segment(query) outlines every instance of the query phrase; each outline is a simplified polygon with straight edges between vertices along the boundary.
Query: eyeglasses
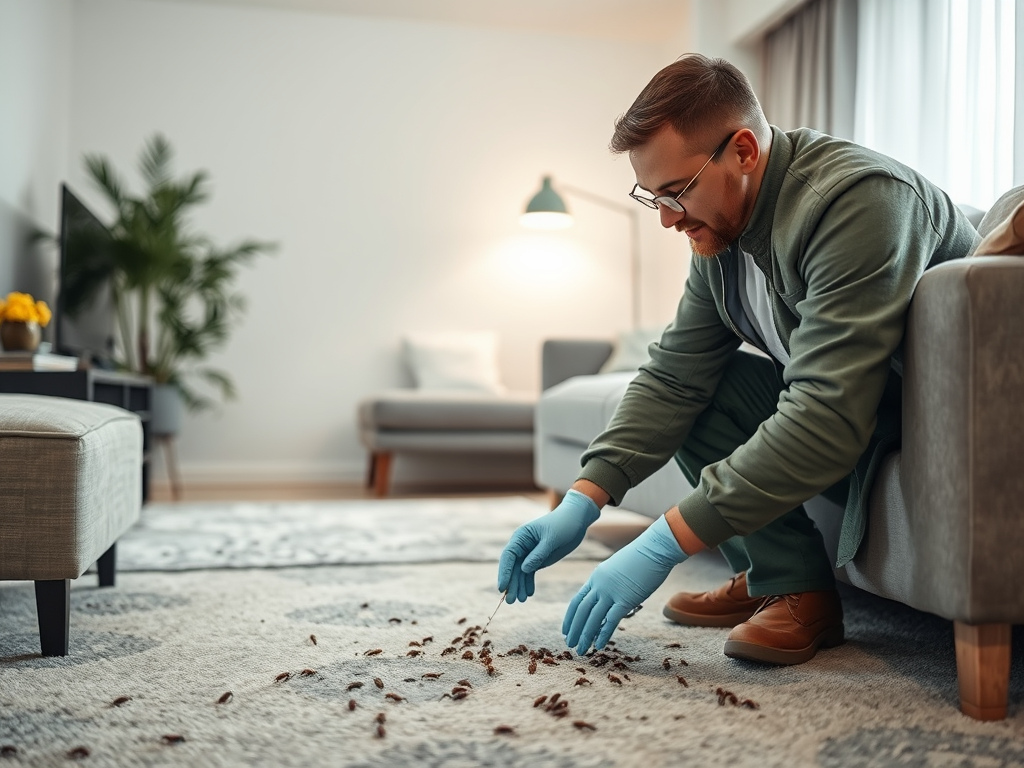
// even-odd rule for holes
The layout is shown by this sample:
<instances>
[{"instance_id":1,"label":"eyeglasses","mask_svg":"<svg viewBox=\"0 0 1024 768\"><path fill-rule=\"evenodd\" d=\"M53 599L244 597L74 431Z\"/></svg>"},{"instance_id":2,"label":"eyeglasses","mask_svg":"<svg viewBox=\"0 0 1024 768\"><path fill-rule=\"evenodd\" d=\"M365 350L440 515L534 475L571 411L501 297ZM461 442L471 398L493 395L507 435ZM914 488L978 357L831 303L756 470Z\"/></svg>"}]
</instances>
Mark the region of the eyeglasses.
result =
<instances>
[{"instance_id":1,"label":"eyeglasses","mask_svg":"<svg viewBox=\"0 0 1024 768\"><path fill-rule=\"evenodd\" d=\"M697 173L685 187L678 194L671 196L665 196L647 197L636 193L640 184L635 184L629 196L646 207L657 210L661 205L677 213L685 213L685 207L678 201L690 188L710 162L725 149L736 134L736 132L728 136L715 150Z\"/></svg>"}]
</instances>

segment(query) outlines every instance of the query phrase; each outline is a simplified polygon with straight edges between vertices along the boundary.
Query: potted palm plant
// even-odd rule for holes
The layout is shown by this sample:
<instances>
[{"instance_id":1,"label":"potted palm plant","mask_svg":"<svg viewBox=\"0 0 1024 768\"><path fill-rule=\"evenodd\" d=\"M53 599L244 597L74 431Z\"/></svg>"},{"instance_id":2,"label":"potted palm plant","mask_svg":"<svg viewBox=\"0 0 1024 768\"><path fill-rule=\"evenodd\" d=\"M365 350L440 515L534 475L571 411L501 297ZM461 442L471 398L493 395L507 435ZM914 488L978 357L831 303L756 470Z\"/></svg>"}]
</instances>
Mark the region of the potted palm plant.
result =
<instances>
[{"instance_id":1,"label":"potted palm plant","mask_svg":"<svg viewBox=\"0 0 1024 768\"><path fill-rule=\"evenodd\" d=\"M146 191L141 195L132 195L105 157L89 153L84 160L88 174L115 209L115 220L110 228L114 243L107 253L97 256L97 267L91 274L92 281L106 280L111 287L117 314L119 343L117 363L122 369L151 377L155 383L151 431L158 435L178 434L184 408L199 411L236 396L234 384L226 372L202 364L209 353L226 343L233 324L244 311L244 298L231 288L240 267L275 246L250 239L228 248L217 248L207 237L191 232L186 216L193 207L208 200L207 174L202 170L175 180L171 170L172 150L166 138L158 134L147 140L140 154L138 168Z\"/></svg>"}]
</instances>

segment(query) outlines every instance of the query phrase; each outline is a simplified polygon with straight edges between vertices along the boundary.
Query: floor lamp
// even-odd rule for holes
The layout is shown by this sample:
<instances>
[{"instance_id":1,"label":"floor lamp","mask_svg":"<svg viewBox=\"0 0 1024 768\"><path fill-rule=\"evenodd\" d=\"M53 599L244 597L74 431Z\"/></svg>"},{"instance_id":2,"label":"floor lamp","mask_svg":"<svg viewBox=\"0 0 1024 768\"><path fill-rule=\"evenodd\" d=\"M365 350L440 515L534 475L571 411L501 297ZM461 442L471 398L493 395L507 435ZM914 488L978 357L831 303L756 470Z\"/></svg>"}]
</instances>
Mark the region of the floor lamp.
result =
<instances>
[{"instance_id":1,"label":"floor lamp","mask_svg":"<svg viewBox=\"0 0 1024 768\"><path fill-rule=\"evenodd\" d=\"M567 193L608 209L624 214L628 217L630 229L630 266L632 323L634 330L640 327L641 307L640 274L639 212L636 207L616 202L585 190L562 184L560 188ZM541 190L532 197L520 219L521 225L534 229L561 229L571 226L573 222L563 198L553 189L550 176L543 176Z\"/></svg>"}]
</instances>

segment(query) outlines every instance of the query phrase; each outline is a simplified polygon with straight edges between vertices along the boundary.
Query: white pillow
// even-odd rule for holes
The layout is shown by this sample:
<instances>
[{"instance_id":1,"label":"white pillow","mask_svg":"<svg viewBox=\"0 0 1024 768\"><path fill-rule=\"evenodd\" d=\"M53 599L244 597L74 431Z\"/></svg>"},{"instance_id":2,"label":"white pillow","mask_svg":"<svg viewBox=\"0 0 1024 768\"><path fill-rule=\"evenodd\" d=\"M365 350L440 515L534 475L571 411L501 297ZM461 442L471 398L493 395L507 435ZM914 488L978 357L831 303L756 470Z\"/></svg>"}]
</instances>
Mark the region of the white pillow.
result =
<instances>
[{"instance_id":1,"label":"white pillow","mask_svg":"<svg viewBox=\"0 0 1024 768\"><path fill-rule=\"evenodd\" d=\"M620 333L614 345L612 354L600 369L599 373L637 371L641 365L649 361L648 348L652 342L660 340L666 326L658 326L637 329Z\"/></svg>"},{"instance_id":2,"label":"white pillow","mask_svg":"<svg viewBox=\"0 0 1024 768\"><path fill-rule=\"evenodd\" d=\"M403 355L417 387L421 389L451 389L476 391L499 394L504 391L500 378L497 359L497 336L496 332L476 332L409 333L403 340Z\"/></svg>"}]
</instances>

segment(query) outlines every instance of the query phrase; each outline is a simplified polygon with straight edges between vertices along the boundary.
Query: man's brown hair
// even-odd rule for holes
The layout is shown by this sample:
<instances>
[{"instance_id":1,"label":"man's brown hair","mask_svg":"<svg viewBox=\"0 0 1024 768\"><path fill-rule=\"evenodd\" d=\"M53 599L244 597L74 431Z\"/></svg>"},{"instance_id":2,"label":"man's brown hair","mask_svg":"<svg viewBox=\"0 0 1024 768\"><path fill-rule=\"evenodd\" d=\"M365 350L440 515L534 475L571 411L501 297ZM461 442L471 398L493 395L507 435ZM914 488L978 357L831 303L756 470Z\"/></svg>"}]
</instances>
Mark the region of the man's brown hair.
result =
<instances>
[{"instance_id":1,"label":"man's brown hair","mask_svg":"<svg viewBox=\"0 0 1024 768\"><path fill-rule=\"evenodd\" d=\"M760 105L747 78L732 64L721 58L709 58L700 54L685 54L655 75L625 114L616 121L610 148L615 153L629 152L642 146L665 124L671 124L678 133L701 144L710 152L728 132L746 128L751 129L760 141L766 140L769 128Z\"/></svg>"}]
</instances>

